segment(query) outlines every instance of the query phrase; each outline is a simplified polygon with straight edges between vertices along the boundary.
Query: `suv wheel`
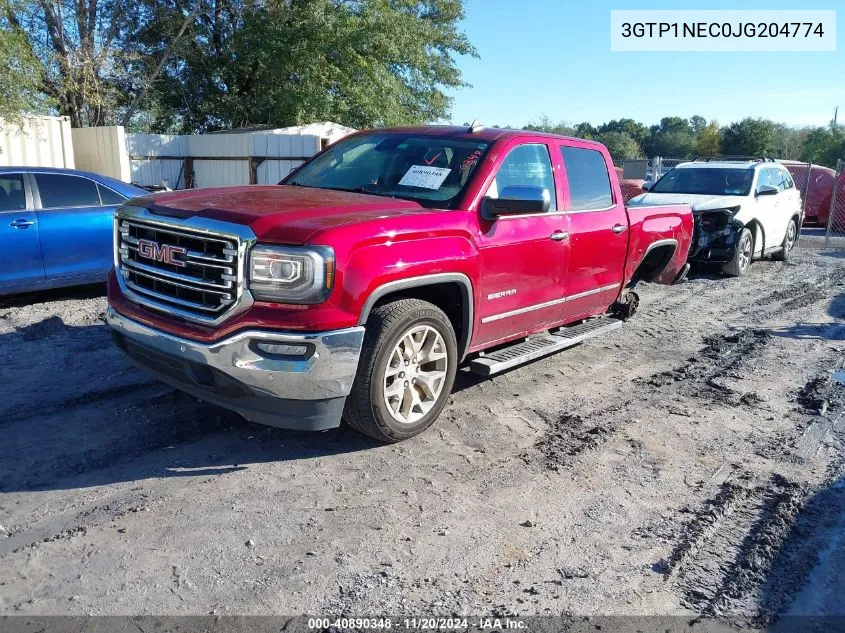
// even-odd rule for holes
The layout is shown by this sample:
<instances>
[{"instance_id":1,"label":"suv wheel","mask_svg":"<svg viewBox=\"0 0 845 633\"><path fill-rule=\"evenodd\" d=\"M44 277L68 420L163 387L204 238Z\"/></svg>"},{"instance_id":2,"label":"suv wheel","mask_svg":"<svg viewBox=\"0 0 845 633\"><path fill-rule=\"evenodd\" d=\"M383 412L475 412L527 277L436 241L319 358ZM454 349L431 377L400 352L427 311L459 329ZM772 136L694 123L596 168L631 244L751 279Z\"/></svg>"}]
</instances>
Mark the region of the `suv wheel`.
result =
<instances>
[{"instance_id":1,"label":"suv wheel","mask_svg":"<svg viewBox=\"0 0 845 633\"><path fill-rule=\"evenodd\" d=\"M773 254L773 259L781 261L786 261L789 257L791 252L794 247L797 240L797 226L794 219L790 219L781 248L780 250Z\"/></svg>"},{"instance_id":2,"label":"suv wheel","mask_svg":"<svg viewBox=\"0 0 845 633\"><path fill-rule=\"evenodd\" d=\"M728 275L738 277L744 275L750 266L753 257L754 247L753 235L749 229L745 228L742 231L735 250L735 254L732 260L723 266L723 272Z\"/></svg>"},{"instance_id":3,"label":"suv wheel","mask_svg":"<svg viewBox=\"0 0 845 633\"><path fill-rule=\"evenodd\" d=\"M454 329L445 313L434 305L418 299L404 299L378 306L370 315L357 375L345 407L344 418L351 427L379 441L397 442L421 433L433 423L444 407L453 386L458 360Z\"/></svg>"}]
</instances>

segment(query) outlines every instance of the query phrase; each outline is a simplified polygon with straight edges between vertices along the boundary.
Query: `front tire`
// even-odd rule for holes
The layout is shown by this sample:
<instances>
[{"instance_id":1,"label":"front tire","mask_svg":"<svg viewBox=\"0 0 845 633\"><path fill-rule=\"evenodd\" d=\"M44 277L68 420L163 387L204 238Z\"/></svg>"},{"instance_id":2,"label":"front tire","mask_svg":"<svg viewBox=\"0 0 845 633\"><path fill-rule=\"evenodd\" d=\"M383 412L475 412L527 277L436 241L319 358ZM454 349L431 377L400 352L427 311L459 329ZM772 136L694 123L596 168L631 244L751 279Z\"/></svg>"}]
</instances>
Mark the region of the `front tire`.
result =
<instances>
[{"instance_id":1,"label":"front tire","mask_svg":"<svg viewBox=\"0 0 845 633\"><path fill-rule=\"evenodd\" d=\"M754 243L753 235L749 229L744 228L741 233L737 245L733 259L724 265L722 269L723 273L730 276L737 277L743 276L748 270L753 259Z\"/></svg>"},{"instance_id":2,"label":"front tire","mask_svg":"<svg viewBox=\"0 0 845 633\"><path fill-rule=\"evenodd\" d=\"M797 226L794 219L790 219L780 250L773 254L773 260L786 261L789 257L791 252L794 247L797 240Z\"/></svg>"},{"instance_id":3,"label":"front tire","mask_svg":"<svg viewBox=\"0 0 845 633\"><path fill-rule=\"evenodd\" d=\"M453 327L445 313L433 304L417 299L402 299L379 306L372 312L368 321L358 372L344 410L344 420L354 429L377 440L390 443L405 440L426 430L440 414L451 392L458 363L457 344Z\"/></svg>"}]
</instances>

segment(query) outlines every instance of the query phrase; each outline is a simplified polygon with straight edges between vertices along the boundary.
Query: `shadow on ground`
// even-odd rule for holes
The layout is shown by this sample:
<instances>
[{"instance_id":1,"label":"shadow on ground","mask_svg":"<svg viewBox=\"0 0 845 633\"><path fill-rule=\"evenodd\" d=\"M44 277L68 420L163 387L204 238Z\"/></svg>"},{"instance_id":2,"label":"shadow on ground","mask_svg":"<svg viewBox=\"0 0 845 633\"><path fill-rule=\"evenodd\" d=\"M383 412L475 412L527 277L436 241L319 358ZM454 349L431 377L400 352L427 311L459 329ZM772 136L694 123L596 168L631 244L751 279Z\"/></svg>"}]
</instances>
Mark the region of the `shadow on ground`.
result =
<instances>
[{"instance_id":1,"label":"shadow on ground","mask_svg":"<svg viewBox=\"0 0 845 633\"><path fill-rule=\"evenodd\" d=\"M796 517L775 556L761 588L760 603L764 615L773 620L769 630L773 633L787 633L808 631L845 631L845 531L845 481L840 477L808 500Z\"/></svg>"},{"instance_id":2,"label":"shadow on ground","mask_svg":"<svg viewBox=\"0 0 845 633\"><path fill-rule=\"evenodd\" d=\"M87 285L25 293L12 295L0 296L0 308L24 307L53 301L70 300L83 300L106 296L106 289L105 282Z\"/></svg>"},{"instance_id":3,"label":"shadow on ground","mask_svg":"<svg viewBox=\"0 0 845 633\"><path fill-rule=\"evenodd\" d=\"M55 316L0 336L0 365L16 359L18 381L5 383L12 392L0 404L0 492L77 488L139 480L152 477L178 477L239 471L251 464L315 458L373 448L379 444L344 427L317 433L294 432L250 423L238 415L200 401L156 381L129 365L113 346L107 325L100 323L72 328Z\"/></svg>"}]
</instances>

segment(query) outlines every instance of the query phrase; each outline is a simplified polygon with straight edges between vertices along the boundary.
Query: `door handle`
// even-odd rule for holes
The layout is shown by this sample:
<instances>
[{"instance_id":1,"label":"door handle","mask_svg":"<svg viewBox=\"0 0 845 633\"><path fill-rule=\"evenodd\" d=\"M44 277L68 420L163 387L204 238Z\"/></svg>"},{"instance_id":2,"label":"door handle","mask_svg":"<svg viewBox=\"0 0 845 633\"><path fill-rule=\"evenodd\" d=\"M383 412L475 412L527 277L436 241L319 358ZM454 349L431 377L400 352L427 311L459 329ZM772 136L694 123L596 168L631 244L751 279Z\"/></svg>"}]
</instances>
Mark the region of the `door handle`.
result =
<instances>
[{"instance_id":1,"label":"door handle","mask_svg":"<svg viewBox=\"0 0 845 633\"><path fill-rule=\"evenodd\" d=\"M26 228L35 224L35 222L30 220L22 219L15 219L10 225L11 227L21 229Z\"/></svg>"},{"instance_id":2,"label":"door handle","mask_svg":"<svg viewBox=\"0 0 845 633\"><path fill-rule=\"evenodd\" d=\"M568 239L570 235L569 233L561 230L556 230L550 235L550 239L557 241L563 241Z\"/></svg>"},{"instance_id":3,"label":"door handle","mask_svg":"<svg viewBox=\"0 0 845 633\"><path fill-rule=\"evenodd\" d=\"M620 234L625 231L627 227L621 224L617 224L612 227L612 231L616 234Z\"/></svg>"}]
</instances>

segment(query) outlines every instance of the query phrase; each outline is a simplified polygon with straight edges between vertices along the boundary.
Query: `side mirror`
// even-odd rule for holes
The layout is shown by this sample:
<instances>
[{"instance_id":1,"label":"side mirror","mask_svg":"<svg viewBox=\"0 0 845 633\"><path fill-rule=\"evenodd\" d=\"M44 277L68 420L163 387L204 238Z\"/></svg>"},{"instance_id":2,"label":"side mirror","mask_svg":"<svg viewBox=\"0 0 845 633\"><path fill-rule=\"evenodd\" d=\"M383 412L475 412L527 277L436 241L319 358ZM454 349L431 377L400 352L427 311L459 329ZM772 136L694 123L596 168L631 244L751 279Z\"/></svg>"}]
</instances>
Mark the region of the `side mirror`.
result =
<instances>
[{"instance_id":1,"label":"side mirror","mask_svg":"<svg viewBox=\"0 0 845 633\"><path fill-rule=\"evenodd\" d=\"M644 191L649 191L651 186L648 182L644 182L641 186L641 189Z\"/></svg>"},{"instance_id":2,"label":"side mirror","mask_svg":"<svg viewBox=\"0 0 845 633\"><path fill-rule=\"evenodd\" d=\"M775 195L779 193L779 189L773 185L764 184L757 188L757 196Z\"/></svg>"},{"instance_id":3,"label":"side mirror","mask_svg":"<svg viewBox=\"0 0 845 633\"><path fill-rule=\"evenodd\" d=\"M506 215L515 215L539 213L545 213L550 210L551 198L549 190L541 187L523 186L508 186L503 187L498 198L485 197L483 203L484 216L491 218Z\"/></svg>"}]
</instances>

